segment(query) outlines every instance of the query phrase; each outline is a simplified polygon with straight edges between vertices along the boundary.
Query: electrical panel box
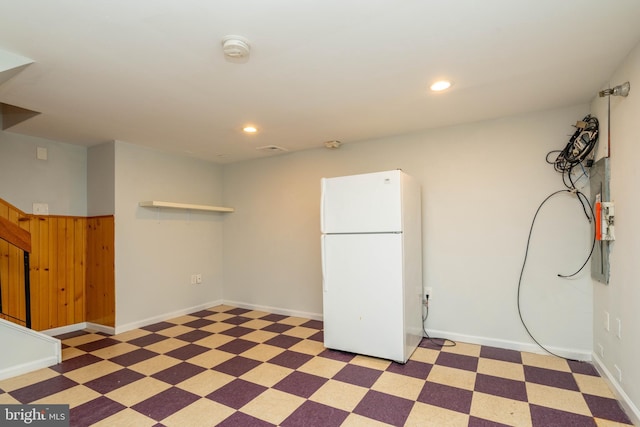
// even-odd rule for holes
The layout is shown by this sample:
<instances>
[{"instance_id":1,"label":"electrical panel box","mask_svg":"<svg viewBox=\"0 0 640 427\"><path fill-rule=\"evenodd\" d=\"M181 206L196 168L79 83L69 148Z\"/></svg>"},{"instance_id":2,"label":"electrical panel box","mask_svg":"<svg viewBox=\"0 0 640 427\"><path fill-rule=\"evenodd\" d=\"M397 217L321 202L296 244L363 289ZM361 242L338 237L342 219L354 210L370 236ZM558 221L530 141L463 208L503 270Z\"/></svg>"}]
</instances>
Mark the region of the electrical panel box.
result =
<instances>
[{"instance_id":1,"label":"electrical panel box","mask_svg":"<svg viewBox=\"0 0 640 427\"><path fill-rule=\"evenodd\" d=\"M609 184L610 180L610 163L608 157L604 157L594 163L590 170L590 176L591 202L596 218L593 219L597 221L602 221L602 207L608 208L605 214L609 212L613 214L613 206L611 203ZM610 268L609 257L611 240L613 240L613 218L610 216L611 229L602 226L600 223L596 224L596 233L600 232L600 239L597 235L591 262L591 276L600 282L605 284L609 284ZM607 231L601 229L606 228Z\"/></svg>"}]
</instances>

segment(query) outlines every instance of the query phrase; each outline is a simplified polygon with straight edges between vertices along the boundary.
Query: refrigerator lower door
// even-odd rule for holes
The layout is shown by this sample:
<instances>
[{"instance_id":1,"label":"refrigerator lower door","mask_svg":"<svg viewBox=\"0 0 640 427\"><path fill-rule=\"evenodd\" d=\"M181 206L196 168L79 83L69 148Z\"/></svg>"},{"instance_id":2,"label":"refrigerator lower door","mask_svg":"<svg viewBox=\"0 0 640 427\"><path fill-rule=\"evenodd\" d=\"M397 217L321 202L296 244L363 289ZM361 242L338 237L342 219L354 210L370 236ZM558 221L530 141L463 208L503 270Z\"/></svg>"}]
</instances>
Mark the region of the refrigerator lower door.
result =
<instances>
[{"instance_id":1,"label":"refrigerator lower door","mask_svg":"<svg viewBox=\"0 0 640 427\"><path fill-rule=\"evenodd\" d=\"M323 235L323 286L324 340L325 346L329 348L388 359L404 363L410 355L406 354L403 303L404 294L403 285L403 255L402 234L398 233L388 234L351 234Z\"/></svg>"}]
</instances>

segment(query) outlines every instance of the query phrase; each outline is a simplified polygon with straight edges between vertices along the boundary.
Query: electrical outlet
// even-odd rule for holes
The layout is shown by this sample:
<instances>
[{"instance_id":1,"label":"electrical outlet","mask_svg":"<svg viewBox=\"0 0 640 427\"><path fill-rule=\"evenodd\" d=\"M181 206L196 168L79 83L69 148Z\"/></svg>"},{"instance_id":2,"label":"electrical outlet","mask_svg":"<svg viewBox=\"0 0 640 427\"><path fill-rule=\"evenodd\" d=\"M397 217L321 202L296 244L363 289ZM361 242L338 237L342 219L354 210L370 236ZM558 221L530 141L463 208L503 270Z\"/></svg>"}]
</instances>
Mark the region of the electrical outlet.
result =
<instances>
[{"instance_id":1,"label":"electrical outlet","mask_svg":"<svg viewBox=\"0 0 640 427\"><path fill-rule=\"evenodd\" d=\"M197 275L196 273L196 284L201 284L202 282L202 274L198 273Z\"/></svg>"},{"instance_id":2,"label":"electrical outlet","mask_svg":"<svg viewBox=\"0 0 640 427\"><path fill-rule=\"evenodd\" d=\"M604 327L607 332L611 331L610 330L610 316L609 312L605 311L604 312Z\"/></svg>"},{"instance_id":3,"label":"electrical outlet","mask_svg":"<svg viewBox=\"0 0 640 427\"><path fill-rule=\"evenodd\" d=\"M197 276L196 274L192 274L190 280L190 284L194 285L195 284L197 283Z\"/></svg>"},{"instance_id":4,"label":"electrical outlet","mask_svg":"<svg viewBox=\"0 0 640 427\"><path fill-rule=\"evenodd\" d=\"M428 295L430 302L433 298L433 292L432 287L426 287L425 290L425 298Z\"/></svg>"}]
</instances>

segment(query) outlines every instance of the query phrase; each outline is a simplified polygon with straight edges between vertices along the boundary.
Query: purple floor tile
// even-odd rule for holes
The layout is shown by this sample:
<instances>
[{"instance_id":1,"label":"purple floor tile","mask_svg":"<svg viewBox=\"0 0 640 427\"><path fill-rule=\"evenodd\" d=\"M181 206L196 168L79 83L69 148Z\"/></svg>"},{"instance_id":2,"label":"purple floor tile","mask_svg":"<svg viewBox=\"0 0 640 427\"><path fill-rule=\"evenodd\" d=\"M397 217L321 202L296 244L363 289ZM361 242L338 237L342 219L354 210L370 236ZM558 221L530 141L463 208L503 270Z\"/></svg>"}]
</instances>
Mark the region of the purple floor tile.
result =
<instances>
[{"instance_id":1,"label":"purple floor tile","mask_svg":"<svg viewBox=\"0 0 640 427\"><path fill-rule=\"evenodd\" d=\"M257 384L239 379L234 380L206 396L209 399L238 410L263 392L268 388Z\"/></svg>"},{"instance_id":2,"label":"purple floor tile","mask_svg":"<svg viewBox=\"0 0 640 427\"><path fill-rule=\"evenodd\" d=\"M134 371L125 368L90 381L83 385L101 394L106 394L116 389L124 386L145 377L144 375Z\"/></svg>"},{"instance_id":3,"label":"purple floor tile","mask_svg":"<svg viewBox=\"0 0 640 427\"><path fill-rule=\"evenodd\" d=\"M177 336L175 338L183 341L190 342L194 342L210 336L214 333L201 330L194 330Z\"/></svg>"},{"instance_id":4,"label":"purple floor tile","mask_svg":"<svg viewBox=\"0 0 640 427\"><path fill-rule=\"evenodd\" d=\"M521 353L518 351L507 349L503 349L494 347L482 346L481 348L480 357L503 361L522 364L522 360Z\"/></svg>"},{"instance_id":5,"label":"purple floor tile","mask_svg":"<svg viewBox=\"0 0 640 427\"><path fill-rule=\"evenodd\" d=\"M167 417L200 399L200 397L194 394L178 388L172 387L141 402L131 407L132 409L157 421L159 421Z\"/></svg>"},{"instance_id":6,"label":"purple floor tile","mask_svg":"<svg viewBox=\"0 0 640 427\"><path fill-rule=\"evenodd\" d=\"M288 348L303 340L300 338L291 336L283 335L279 335L266 341L265 344L273 345L274 346L284 348Z\"/></svg>"},{"instance_id":7,"label":"purple floor tile","mask_svg":"<svg viewBox=\"0 0 640 427\"><path fill-rule=\"evenodd\" d=\"M61 375L12 391L9 394L21 403L26 404L65 390L78 385L75 381Z\"/></svg>"},{"instance_id":8,"label":"purple floor tile","mask_svg":"<svg viewBox=\"0 0 640 427\"><path fill-rule=\"evenodd\" d=\"M332 379L367 388L371 387L380 376L382 371L356 365L348 364L339 371Z\"/></svg>"},{"instance_id":9,"label":"purple floor tile","mask_svg":"<svg viewBox=\"0 0 640 427\"><path fill-rule=\"evenodd\" d=\"M553 370L525 365L524 367L525 381L574 391L580 391L574 378L572 373Z\"/></svg>"},{"instance_id":10,"label":"purple floor tile","mask_svg":"<svg viewBox=\"0 0 640 427\"><path fill-rule=\"evenodd\" d=\"M215 310L203 310L192 313L188 314L191 316L204 318L202 317L205 317L210 316L217 313Z\"/></svg>"},{"instance_id":11,"label":"purple floor tile","mask_svg":"<svg viewBox=\"0 0 640 427\"><path fill-rule=\"evenodd\" d=\"M330 349L326 349L321 352L318 356L334 360L345 362L350 362L356 355L352 353L335 350Z\"/></svg>"},{"instance_id":12,"label":"purple floor tile","mask_svg":"<svg viewBox=\"0 0 640 427\"><path fill-rule=\"evenodd\" d=\"M183 381L196 375L205 370L204 368L185 362L179 364L163 370L150 376L152 377L172 385L175 385Z\"/></svg>"},{"instance_id":13,"label":"purple floor tile","mask_svg":"<svg viewBox=\"0 0 640 427\"><path fill-rule=\"evenodd\" d=\"M353 412L360 415L395 426L403 426L413 406L414 402L410 400L390 395L372 390L370 389L354 409Z\"/></svg>"},{"instance_id":14,"label":"purple floor tile","mask_svg":"<svg viewBox=\"0 0 640 427\"><path fill-rule=\"evenodd\" d=\"M318 332L314 334L307 338L307 339L318 342L324 342L324 332L322 331L318 331Z\"/></svg>"},{"instance_id":15,"label":"purple floor tile","mask_svg":"<svg viewBox=\"0 0 640 427\"><path fill-rule=\"evenodd\" d=\"M238 377L249 371L257 366L261 364L261 362L251 359L245 358L241 356L237 356L211 368L216 371L225 373L233 376Z\"/></svg>"},{"instance_id":16,"label":"purple floor tile","mask_svg":"<svg viewBox=\"0 0 640 427\"><path fill-rule=\"evenodd\" d=\"M206 347L194 344L189 344L182 347L173 350L169 352L165 353L165 355L181 360L187 360L198 355L210 350L208 347Z\"/></svg>"},{"instance_id":17,"label":"purple floor tile","mask_svg":"<svg viewBox=\"0 0 640 427\"><path fill-rule=\"evenodd\" d=\"M349 414L348 412L312 401L306 401L279 425L283 427L315 426L330 427L337 427L341 425Z\"/></svg>"},{"instance_id":18,"label":"purple floor tile","mask_svg":"<svg viewBox=\"0 0 640 427\"><path fill-rule=\"evenodd\" d=\"M322 385L328 381L328 379L302 372L294 371L279 382L273 386L273 388L287 393L306 398L308 398L319 389Z\"/></svg>"},{"instance_id":19,"label":"purple floor tile","mask_svg":"<svg viewBox=\"0 0 640 427\"><path fill-rule=\"evenodd\" d=\"M145 360L158 356L158 353L153 352L149 350L141 348L109 359L112 362L119 364L123 366L130 366Z\"/></svg>"},{"instance_id":20,"label":"purple floor tile","mask_svg":"<svg viewBox=\"0 0 640 427\"><path fill-rule=\"evenodd\" d=\"M85 354L66 360L59 364L52 366L49 368L59 373L64 373L72 371L98 362L104 360L104 359L98 357L91 354Z\"/></svg>"},{"instance_id":21,"label":"purple floor tile","mask_svg":"<svg viewBox=\"0 0 640 427\"><path fill-rule=\"evenodd\" d=\"M237 316L250 312L251 310L243 308L234 308L232 309L227 311L224 313L229 314L235 315Z\"/></svg>"},{"instance_id":22,"label":"purple floor tile","mask_svg":"<svg viewBox=\"0 0 640 427\"><path fill-rule=\"evenodd\" d=\"M101 420L111 416L121 411L127 407L104 396L100 396L100 397L73 408L70 411L70 424L75 427L80 427L89 426Z\"/></svg>"},{"instance_id":23,"label":"purple floor tile","mask_svg":"<svg viewBox=\"0 0 640 427\"><path fill-rule=\"evenodd\" d=\"M419 347L437 350L440 351L444 347L451 344L450 341L443 338L423 338L420 343Z\"/></svg>"},{"instance_id":24,"label":"purple floor tile","mask_svg":"<svg viewBox=\"0 0 640 427\"><path fill-rule=\"evenodd\" d=\"M235 316L230 318L223 320L224 323L236 325L241 325L253 319L241 316Z\"/></svg>"},{"instance_id":25,"label":"purple floor tile","mask_svg":"<svg viewBox=\"0 0 640 427\"><path fill-rule=\"evenodd\" d=\"M234 354L239 354L244 352L254 347L259 344L254 342L245 340L239 338L234 340L220 346L216 349L223 351Z\"/></svg>"},{"instance_id":26,"label":"purple floor tile","mask_svg":"<svg viewBox=\"0 0 640 427\"><path fill-rule=\"evenodd\" d=\"M431 382L426 382L422 390L417 399L420 402L452 410L463 413L468 414L470 410L473 392L471 391L450 386Z\"/></svg>"},{"instance_id":27,"label":"purple floor tile","mask_svg":"<svg viewBox=\"0 0 640 427\"><path fill-rule=\"evenodd\" d=\"M157 323L140 328L141 329L152 332L157 332L177 325L173 324L175 323L165 322L161 322Z\"/></svg>"},{"instance_id":28,"label":"purple floor tile","mask_svg":"<svg viewBox=\"0 0 640 427\"><path fill-rule=\"evenodd\" d=\"M269 314L267 315L260 318L262 320L277 322L287 318L288 317L284 315L274 314Z\"/></svg>"},{"instance_id":29,"label":"purple floor tile","mask_svg":"<svg viewBox=\"0 0 640 427\"><path fill-rule=\"evenodd\" d=\"M469 419L467 427L509 427L509 425L504 424L472 416Z\"/></svg>"},{"instance_id":30,"label":"purple floor tile","mask_svg":"<svg viewBox=\"0 0 640 427\"><path fill-rule=\"evenodd\" d=\"M272 324L262 328L262 330L277 333L281 333L293 328L293 326L291 325L282 324L278 323L274 323Z\"/></svg>"},{"instance_id":31,"label":"purple floor tile","mask_svg":"<svg viewBox=\"0 0 640 427\"><path fill-rule=\"evenodd\" d=\"M474 390L479 392L525 402L528 400L527 396L526 387L524 382L503 378L481 374L477 374Z\"/></svg>"},{"instance_id":32,"label":"purple floor tile","mask_svg":"<svg viewBox=\"0 0 640 427\"><path fill-rule=\"evenodd\" d=\"M533 427L568 427L572 426L579 427L596 427L597 425L593 418L578 414L566 412L554 409L531 404L530 405L530 410Z\"/></svg>"},{"instance_id":33,"label":"purple floor tile","mask_svg":"<svg viewBox=\"0 0 640 427\"><path fill-rule=\"evenodd\" d=\"M248 415L241 412L236 412L217 425L219 427L275 427L275 425Z\"/></svg>"},{"instance_id":34,"label":"purple floor tile","mask_svg":"<svg viewBox=\"0 0 640 427\"><path fill-rule=\"evenodd\" d=\"M432 365L427 363L412 360L408 360L405 364L396 363L396 362L391 363L386 371L398 374L420 379L425 381L431 371Z\"/></svg>"},{"instance_id":35,"label":"purple floor tile","mask_svg":"<svg viewBox=\"0 0 640 427\"><path fill-rule=\"evenodd\" d=\"M323 322L318 320L309 320L309 321L301 325L300 326L308 328L322 330L323 328Z\"/></svg>"},{"instance_id":36,"label":"purple floor tile","mask_svg":"<svg viewBox=\"0 0 640 427\"><path fill-rule=\"evenodd\" d=\"M54 337L60 340L65 340L76 337L86 335L92 333L85 330L76 330L78 331L74 331L59 335L58 335Z\"/></svg>"},{"instance_id":37,"label":"purple floor tile","mask_svg":"<svg viewBox=\"0 0 640 427\"><path fill-rule=\"evenodd\" d=\"M151 345L164 340L168 339L168 337L153 333L147 335L130 340L128 343L136 346L143 347Z\"/></svg>"},{"instance_id":38,"label":"purple floor tile","mask_svg":"<svg viewBox=\"0 0 640 427\"><path fill-rule=\"evenodd\" d=\"M122 343L120 341L109 338L102 339L83 344L75 347L83 351L90 352L94 351L111 346L116 345Z\"/></svg>"},{"instance_id":39,"label":"purple floor tile","mask_svg":"<svg viewBox=\"0 0 640 427\"><path fill-rule=\"evenodd\" d=\"M219 332L222 334L238 338L247 334L255 331L256 330L240 326L238 326Z\"/></svg>"},{"instance_id":40,"label":"purple floor tile","mask_svg":"<svg viewBox=\"0 0 640 427\"><path fill-rule=\"evenodd\" d=\"M478 358L470 356L452 353L442 352L438 355L435 364L450 367L474 372L477 371L478 362Z\"/></svg>"},{"instance_id":41,"label":"purple floor tile","mask_svg":"<svg viewBox=\"0 0 640 427\"><path fill-rule=\"evenodd\" d=\"M288 350L285 351L276 356L268 361L270 363L289 368L293 369L297 369L305 363L313 358L313 356Z\"/></svg>"},{"instance_id":42,"label":"purple floor tile","mask_svg":"<svg viewBox=\"0 0 640 427\"><path fill-rule=\"evenodd\" d=\"M618 401L614 399L585 394L583 396L593 416L599 418L621 423L631 424L630 420L621 407Z\"/></svg>"},{"instance_id":43,"label":"purple floor tile","mask_svg":"<svg viewBox=\"0 0 640 427\"><path fill-rule=\"evenodd\" d=\"M575 361L569 360L568 363L572 372L574 373L599 377L600 376L596 369L592 364L587 362Z\"/></svg>"},{"instance_id":44,"label":"purple floor tile","mask_svg":"<svg viewBox=\"0 0 640 427\"><path fill-rule=\"evenodd\" d=\"M206 319L200 318L201 319L193 320L182 325L184 326L194 328L202 328L211 324L215 323L214 321Z\"/></svg>"}]
</instances>

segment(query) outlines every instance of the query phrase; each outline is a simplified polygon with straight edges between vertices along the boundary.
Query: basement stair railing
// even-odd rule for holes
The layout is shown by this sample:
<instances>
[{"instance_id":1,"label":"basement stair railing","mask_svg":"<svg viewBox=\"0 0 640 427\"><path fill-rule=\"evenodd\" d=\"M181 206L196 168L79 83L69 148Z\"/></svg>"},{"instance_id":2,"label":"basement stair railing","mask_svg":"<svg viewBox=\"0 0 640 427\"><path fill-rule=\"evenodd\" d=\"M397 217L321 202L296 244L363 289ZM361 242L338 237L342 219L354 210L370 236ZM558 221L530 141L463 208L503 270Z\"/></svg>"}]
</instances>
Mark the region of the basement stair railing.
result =
<instances>
[{"instance_id":1,"label":"basement stair railing","mask_svg":"<svg viewBox=\"0 0 640 427\"><path fill-rule=\"evenodd\" d=\"M24 300L25 304L24 319L15 316L16 312L16 307L8 307L7 302L2 300L3 294L7 295L8 285L2 283L3 279L8 280L12 276L10 267L6 269L7 275L3 277L0 273L0 318L7 318L19 322L31 330L31 312L30 289L30 276L29 255L31 251L31 236L29 232L21 228L7 219L0 217L0 240L6 241L9 245L15 247L23 252L24 280Z\"/></svg>"}]
</instances>

